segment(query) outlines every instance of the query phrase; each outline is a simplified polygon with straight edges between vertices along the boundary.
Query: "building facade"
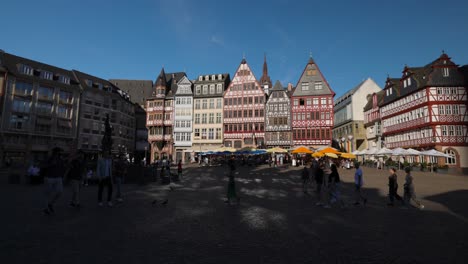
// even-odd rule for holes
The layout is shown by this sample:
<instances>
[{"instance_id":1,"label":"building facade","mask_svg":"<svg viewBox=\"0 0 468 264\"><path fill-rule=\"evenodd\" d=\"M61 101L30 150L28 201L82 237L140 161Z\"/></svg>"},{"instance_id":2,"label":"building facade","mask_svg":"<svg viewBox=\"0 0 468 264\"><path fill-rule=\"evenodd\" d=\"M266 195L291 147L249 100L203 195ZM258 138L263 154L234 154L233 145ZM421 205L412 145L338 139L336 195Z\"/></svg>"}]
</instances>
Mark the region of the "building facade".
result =
<instances>
[{"instance_id":1,"label":"building facade","mask_svg":"<svg viewBox=\"0 0 468 264\"><path fill-rule=\"evenodd\" d=\"M228 147L240 148L249 147L256 147L264 145L264 117L265 93L263 89L256 79L245 59L243 59L236 72L229 86L225 92L224 97L224 145Z\"/></svg>"},{"instance_id":2,"label":"building facade","mask_svg":"<svg viewBox=\"0 0 468 264\"><path fill-rule=\"evenodd\" d=\"M173 104L175 91L177 90L177 82L186 74L181 72L166 74L163 68L154 83L153 93L151 97L147 99L147 116L146 125L149 133L148 138L150 145L150 161L153 162L159 159L173 159L173 150L174 146L173 135Z\"/></svg>"},{"instance_id":3,"label":"building facade","mask_svg":"<svg viewBox=\"0 0 468 264\"><path fill-rule=\"evenodd\" d=\"M276 81L275 85L270 91L265 107L265 145L268 147L276 147L289 148L291 145L291 109L289 93L282 85L279 81Z\"/></svg>"},{"instance_id":4,"label":"building facade","mask_svg":"<svg viewBox=\"0 0 468 264\"><path fill-rule=\"evenodd\" d=\"M364 126L364 114L363 109L367 102L367 95L370 94L376 93L382 90L371 78L368 78L352 89L346 92L345 94L334 101L334 119L333 138L340 142L341 148L343 151L350 152L357 150L363 150L368 148L366 136L366 130Z\"/></svg>"},{"instance_id":5,"label":"building facade","mask_svg":"<svg viewBox=\"0 0 468 264\"><path fill-rule=\"evenodd\" d=\"M135 137L134 158L134 162L138 164L145 159L146 154L146 160L150 160L149 153L150 146L148 142L148 131L146 127L146 100L152 96L153 92L153 82L150 80L133 80L115 79L111 79L110 82L126 93L127 93L130 98L130 101L134 103L135 109Z\"/></svg>"},{"instance_id":6,"label":"building facade","mask_svg":"<svg viewBox=\"0 0 468 264\"><path fill-rule=\"evenodd\" d=\"M304 146L315 147L331 145L332 138L333 118L333 99L335 94L322 74L317 64L310 58L296 86L293 90L291 99L292 103L291 111L292 119L292 142L293 146Z\"/></svg>"},{"instance_id":7,"label":"building facade","mask_svg":"<svg viewBox=\"0 0 468 264\"><path fill-rule=\"evenodd\" d=\"M452 158L433 160L452 169L468 173L468 141L467 84L462 71L444 52L440 57L423 67L405 67L401 78L396 82L389 78L387 79L383 101L379 108L382 121L382 129L386 148L406 147L421 150L434 148L452 156Z\"/></svg>"},{"instance_id":8,"label":"building facade","mask_svg":"<svg viewBox=\"0 0 468 264\"><path fill-rule=\"evenodd\" d=\"M174 96L175 100L174 109L174 134L175 160L176 162L181 161L184 163L189 163L194 157L191 147L192 147L192 132L193 102L192 83L185 75L177 82L177 89Z\"/></svg>"},{"instance_id":9,"label":"building facade","mask_svg":"<svg viewBox=\"0 0 468 264\"><path fill-rule=\"evenodd\" d=\"M88 155L97 157L97 155L101 149L101 142L104 134L106 117L108 114L112 130L112 138L113 142L111 150L113 154L121 153L126 155L129 160L133 158L135 146L135 108L128 95L110 82L95 76L75 70L73 70L73 74L79 82L82 93L80 104L79 122L78 147L84 151Z\"/></svg>"},{"instance_id":10,"label":"building facade","mask_svg":"<svg viewBox=\"0 0 468 264\"><path fill-rule=\"evenodd\" d=\"M193 153L197 154L201 152L212 151L222 146L223 144L223 98L224 92L230 82L230 74L208 74L206 75L200 75L194 82L194 97L193 120L193 138L192 149Z\"/></svg>"},{"instance_id":11,"label":"building facade","mask_svg":"<svg viewBox=\"0 0 468 264\"><path fill-rule=\"evenodd\" d=\"M41 161L46 159L51 149L55 147L61 148L67 155L76 148L76 144L80 98L80 87L76 79L71 71L49 65L10 54L0 51L1 118L0 123L0 157L3 162L8 158L16 166L28 166L34 161Z\"/></svg>"},{"instance_id":12,"label":"building facade","mask_svg":"<svg viewBox=\"0 0 468 264\"><path fill-rule=\"evenodd\" d=\"M378 91L380 92L369 94L367 97L367 104L363 107L364 117L364 127L366 131L367 149L382 149L383 145L380 114L379 106L382 102L383 97L384 93L383 91Z\"/></svg>"}]
</instances>

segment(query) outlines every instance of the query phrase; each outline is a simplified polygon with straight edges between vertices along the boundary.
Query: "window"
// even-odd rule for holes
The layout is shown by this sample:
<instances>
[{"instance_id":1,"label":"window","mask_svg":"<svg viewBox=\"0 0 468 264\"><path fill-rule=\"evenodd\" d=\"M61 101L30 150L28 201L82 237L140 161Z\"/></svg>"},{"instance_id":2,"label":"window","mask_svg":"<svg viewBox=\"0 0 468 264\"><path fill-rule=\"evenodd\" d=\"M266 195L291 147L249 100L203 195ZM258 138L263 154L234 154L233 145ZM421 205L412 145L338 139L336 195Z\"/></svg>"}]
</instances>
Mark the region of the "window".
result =
<instances>
[{"instance_id":1,"label":"window","mask_svg":"<svg viewBox=\"0 0 468 264\"><path fill-rule=\"evenodd\" d=\"M201 81L203 81L203 76L199 76L198 80Z\"/></svg>"},{"instance_id":2,"label":"window","mask_svg":"<svg viewBox=\"0 0 468 264\"><path fill-rule=\"evenodd\" d=\"M70 92L64 91L60 91L59 95L59 99L61 103L69 103L71 104L73 100L73 94Z\"/></svg>"},{"instance_id":3,"label":"window","mask_svg":"<svg viewBox=\"0 0 468 264\"><path fill-rule=\"evenodd\" d=\"M195 114L195 119L194 123L197 124L201 123L200 122L200 114Z\"/></svg>"},{"instance_id":4,"label":"window","mask_svg":"<svg viewBox=\"0 0 468 264\"><path fill-rule=\"evenodd\" d=\"M459 136L463 135L462 134L462 126L458 126L460 125L456 126L455 127L456 131L456 135Z\"/></svg>"},{"instance_id":5,"label":"window","mask_svg":"<svg viewBox=\"0 0 468 264\"><path fill-rule=\"evenodd\" d=\"M208 94L208 86L207 85L203 85L203 93L204 95Z\"/></svg>"},{"instance_id":6,"label":"window","mask_svg":"<svg viewBox=\"0 0 468 264\"><path fill-rule=\"evenodd\" d=\"M30 101L23 100L15 98L13 101L13 105L12 108L14 112L30 113Z\"/></svg>"},{"instance_id":7,"label":"window","mask_svg":"<svg viewBox=\"0 0 468 264\"><path fill-rule=\"evenodd\" d=\"M445 109L446 115L451 115L452 114L452 110L451 105L446 105Z\"/></svg>"},{"instance_id":8,"label":"window","mask_svg":"<svg viewBox=\"0 0 468 264\"><path fill-rule=\"evenodd\" d=\"M216 107L217 109L221 109L222 107L222 100L223 99L220 98L216 99Z\"/></svg>"},{"instance_id":9,"label":"window","mask_svg":"<svg viewBox=\"0 0 468 264\"><path fill-rule=\"evenodd\" d=\"M200 100L195 100L195 109L200 109Z\"/></svg>"},{"instance_id":10,"label":"window","mask_svg":"<svg viewBox=\"0 0 468 264\"><path fill-rule=\"evenodd\" d=\"M443 68L443 77L449 77L449 68Z\"/></svg>"},{"instance_id":11,"label":"window","mask_svg":"<svg viewBox=\"0 0 468 264\"><path fill-rule=\"evenodd\" d=\"M326 98L321 98L321 105L323 106L327 104L327 102Z\"/></svg>"},{"instance_id":12,"label":"window","mask_svg":"<svg viewBox=\"0 0 468 264\"><path fill-rule=\"evenodd\" d=\"M302 87L302 91L308 91L309 89L309 83L307 82L302 82L301 87Z\"/></svg>"},{"instance_id":13,"label":"window","mask_svg":"<svg viewBox=\"0 0 468 264\"><path fill-rule=\"evenodd\" d=\"M441 126L442 136L447 136L447 126Z\"/></svg>"},{"instance_id":14,"label":"window","mask_svg":"<svg viewBox=\"0 0 468 264\"><path fill-rule=\"evenodd\" d=\"M214 99L209 99L209 103L210 107L208 108L213 109L215 108L215 103Z\"/></svg>"},{"instance_id":15,"label":"window","mask_svg":"<svg viewBox=\"0 0 468 264\"><path fill-rule=\"evenodd\" d=\"M455 129L453 125L449 125L451 126L448 126L448 132L449 136L454 136L455 134Z\"/></svg>"},{"instance_id":16,"label":"window","mask_svg":"<svg viewBox=\"0 0 468 264\"><path fill-rule=\"evenodd\" d=\"M200 95L201 93L201 87L202 86L198 85L196 87L196 95Z\"/></svg>"},{"instance_id":17,"label":"window","mask_svg":"<svg viewBox=\"0 0 468 264\"><path fill-rule=\"evenodd\" d=\"M313 105L317 105L318 107L319 103L319 99L317 98L313 98Z\"/></svg>"},{"instance_id":18,"label":"window","mask_svg":"<svg viewBox=\"0 0 468 264\"><path fill-rule=\"evenodd\" d=\"M27 65L20 65L20 67L19 71L23 74L29 75L33 75L34 71L33 68Z\"/></svg>"},{"instance_id":19,"label":"window","mask_svg":"<svg viewBox=\"0 0 468 264\"><path fill-rule=\"evenodd\" d=\"M311 106L312 102L311 98L307 98L306 101L306 105ZM280 105L281 107L281 111L282 109L282 105Z\"/></svg>"},{"instance_id":20,"label":"window","mask_svg":"<svg viewBox=\"0 0 468 264\"><path fill-rule=\"evenodd\" d=\"M202 134L201 139L207 139L207 129L205 128L202 129Z\"/></svg>"},{"instance_id":21,"label":"window","mask_svg":"<svg viewBox=\"0 0 468 264\"><path fill-rule=\"evenodd\" d=\"M202 115L202 124L206 124L207 122L207 114L205 113L203 114Z\"/></svg>"},{"instance_id":22,"label":"window","mask_svg":"<svg viewBox=\"0 0 468 264\"><path fill-rule=\"evenodd\" d=\"M214 128L209 128L208 139L213 140L214 138Z\"/></svg>"},{"instance_id":23,"label":"window","mask_svg":"<svg viewBox=\"0 0 468 264\"><path fill-rule=\"evenodd\" d=\"M221 113L216 113L216 123L218 124L222 123L221 120Z\"/></svg>"},{"instance_id":24,"label":"window","mask_svg":"<svg viewBox=\"0 0 468 264\"><path fill-rule=\"evenodd\" d=\"M217 93L220 94L223 92L222 88L222 84L217 84Z\"/></svg>"},{"instance_id":25,"label":"window","mask_svg":"<svg viewBox=\"0 0 468 264\"><path fill-rule=\"evenodd\" d=\"M221 139L222 133L221 132L221 128L216 128L215 140L216 139Z\"/></svg>"},{"instance_id":26,"label":"window","mask_svg":"<svg viewBox=\"0 0 468 264\"><path fill-rule=\"evenodd\" d=\"M15 95L23 95L28 96L32 94L33 86L31 83L17 82L16 81L15 91Z\"/></svg>"},{"instance_id":27,"label":"window","mask_svg":"<svg viewBox=\"0 0 468 264\"><path fill-rule=\"evenodd\" d=\"M455 151L454 151L450 149L446 150L445 149L444 153L451 156L452 157L447 157L445 162L446 162L447 165L456 165L456 155Z\"/></svg>"},{"instance_id":28,"label":"window","mask_svg":"<svg viewBox=\"0 0 468 264\"><path fill-rule=\"evenodd\" d=\"M196 128L194 131L194 137L198 137L196 138L200 137L200 129Z\"/></svg>"},{"instance_id":29,"label":"window","mask_svg":"<svg viewBox=\"0 0 468 264\"><path fill-rule=\"evenodd\" d=\"M212 84L210 86L210 94L215 94L215 86L216 85Z\"/></svg>"},{"instance_id":30,"label":"window","mask_svg":"<svg viewBox=\"0 0 468 264\"><path fill-rule=\"evenodd\" d=\"M40 114L51 114L52 110L52 106L53 106L51 103L39 102L36 105L36 112Z\"/></svg>"},{"instance_id":31,"label":"window","mask_svg":"<svg viewBox=\"0 0 468 264\"><path fill-rule=\"evenodd\" d=\"M70 78L68 76L60 75L58 79L59 81L60 82L66 84L70 84Z\"/></svg>"},{"instance_id":32,"label":"window","mask_svg":"<svg viewBox=\"0 0 468 264\"><path fill-rule=\"evenodd\" d=\"M27 124L29 120L29 118L28 116L16 115L11 115L10 120L10 128L12 129L16 129L21 130L25 129Z\"/></svg>"},{"instance_id":33,"label":"window","mask_svg":"<svg viewBox=\"0 0 468 264\"><path fill-rule=\"evenodd\" d=\"M452 105L452 114L455 115L459 115L459 105Z\"/></svg>"},{"instance_id":34,"label":"window","mask_svg":"<svg viewBox=\"0 0 468 264\"><path fill-rule=\"evenodd\" d=\"M207 99L203 99L202 102L202 109L207 109L208 108L207 105Z\"/></svg>"},{"instance_id":35,"label":"window","mask_svg":"<svg viewBox=\"0 0 468 264\"><path fill-rule=\"evenodd\" d=\"M45 71L41 71L40 76L42 79L51 80L53 79L53 73L51 72Z\"/></svg>"},{"instance_id":36,"label":"window","mask_svg":"<svg viewBox=\"0 0 468 264\"><path fill-rule=\"evenodd\" d=\"M305 103L304 99L300 98L302 99L299 99L299 105L303 106Z\"/></svg>"},{"instance_id":37,"label":"window","mask_svg":"<svg viewBox=\"0 0 468 264\"><path fill-rule=\"evenodd\" d=\"M209 123L212 124L214 123L214 113L209 113Z\"/></svg>"},{"instance_id":38,"label":"window","mask_svg":"<svg viewBox=\"0 0 468 264\"><path fill-rule=\"evenodd\" d=\"M315 84L315 90L320 90L324 87L322 87L322 82L320 81L316 81Z\"/></svg>"},{"instance_id":39,"label":"window","mask_svg":"<svg viewBox=\"0 0 468 264\"><path fill-rule=\"evenodd\" d=\"M72 108L70 107L60 105L57 110L57 117L68 118L66 119L71 118L72 114Z\"/></svg>"},{"instance_id":40,"label":"window","mask_svg":"<svg viewBox=\"0 0 468 264\"><path fill-rule=\"evenodd\" d=\"M294 99L294 106L298 106L299 102L298 99Z\"/></svg>"}]
</instances>

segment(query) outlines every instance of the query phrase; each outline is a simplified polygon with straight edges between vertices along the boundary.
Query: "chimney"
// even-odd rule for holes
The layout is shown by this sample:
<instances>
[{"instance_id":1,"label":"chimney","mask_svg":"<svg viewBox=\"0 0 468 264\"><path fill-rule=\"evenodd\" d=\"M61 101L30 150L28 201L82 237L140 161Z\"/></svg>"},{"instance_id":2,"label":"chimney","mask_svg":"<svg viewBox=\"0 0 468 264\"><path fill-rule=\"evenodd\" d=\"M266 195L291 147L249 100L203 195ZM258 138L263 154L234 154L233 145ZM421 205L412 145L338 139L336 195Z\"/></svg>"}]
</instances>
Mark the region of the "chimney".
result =
<instances>
[{"instance_id":1,"label":"chimney","mask_svg":"<svg viewBox=\"0 0 468 264\"><path fill-rule=\"evenodd\" d=\"M288 91L291 92L293 88L292 83L288 83L287 88Z\"/></svg>"}]
</instances>

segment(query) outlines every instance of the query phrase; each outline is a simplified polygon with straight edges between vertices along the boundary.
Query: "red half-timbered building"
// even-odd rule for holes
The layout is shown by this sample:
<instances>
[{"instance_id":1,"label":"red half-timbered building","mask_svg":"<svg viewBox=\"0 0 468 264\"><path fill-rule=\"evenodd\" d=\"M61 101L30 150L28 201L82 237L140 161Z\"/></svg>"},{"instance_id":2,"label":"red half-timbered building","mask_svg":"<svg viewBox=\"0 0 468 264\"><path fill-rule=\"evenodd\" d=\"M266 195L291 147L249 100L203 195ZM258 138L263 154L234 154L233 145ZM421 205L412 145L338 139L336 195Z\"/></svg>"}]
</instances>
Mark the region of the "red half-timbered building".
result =
<instances>
[{"instance_id":1,"label":"red half-timbered building","mask_svg":"<svg viewBox=\"0 0 468 264\"><path fill-rule=\"evenodd\" d=\"M265 93L255 77L245 59L243 59L234 76L224 95L224 104L223 108L224 112L224 145L230 147L238 148L249 147L257 147L264 144L264 117Z\"/></svg>"},{"instance_id":2,"label":"red half-timbered building","mask_svg":"<svg viewBox=\"0 0 468 264\"><path fill-rule=\"evenodd\" d=\"M292 94L291 101L291 105L293 146L298 146L302 145L311 147L315 147L331 145L333 122L333 99L335 94L322 74L319 68L312 58L310 58Z\"/></svg>"},{"instance_id":3,"label":"red half-timbered building","mask_svg":"<svg viewBox=\"0 0 468 264\"><path fill-rule=\"evenodd\" d=\"M453 158L439 159L439 163L461 170L468 171L468 133L467 90L466 77L463 72L444 52L440 57L423 67L405 67L401 78L397 80L388 78L385 86L383 102L380 106L382 129L386 147L391 148L401 147L422 150L434 148L452 156Z\"/></svg>"}]
</instances>

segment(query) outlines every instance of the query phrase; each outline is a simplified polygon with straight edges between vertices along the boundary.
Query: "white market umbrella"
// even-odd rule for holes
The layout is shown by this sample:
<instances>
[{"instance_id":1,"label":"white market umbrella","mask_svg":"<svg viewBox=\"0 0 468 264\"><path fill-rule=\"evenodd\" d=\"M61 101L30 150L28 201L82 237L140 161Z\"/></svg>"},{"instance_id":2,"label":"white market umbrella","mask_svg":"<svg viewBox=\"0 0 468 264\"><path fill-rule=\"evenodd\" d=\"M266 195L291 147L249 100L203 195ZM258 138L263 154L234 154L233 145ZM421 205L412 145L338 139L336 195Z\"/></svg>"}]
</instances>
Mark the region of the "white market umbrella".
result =
<instances>
[{"instance_id":1,"label":"white market umbrella","mask_svg":"<svg viewBox=\"0 0 468 264\"><path fill-rule=\"evenodd\" d=\"M410 148L406 150L409 154L407 155L421 155L421 152L417 150Z\"/></svg>"},{"instance_id":2,"label":"white market umbrella","mask_svg":"<svg viewBox=\"0 0 468 264\"><path fill-rule=\"evenodd\" d=\"M427 151L423 151L422 150L421 155L435 157L443 157L447 158L448 157L453 157L449 155L438 151L433 149ZM433 164L431 161L431 172L433 172Z\"/></svg>"},{"instance_id":3,"label":"white market umbrella","mask_svg":"<svg viewBox=\"0 0 468 264\"><path fill-rule=\"evenodd\" d=\"M409 155L408 151L402 148L396 148L392 150L392 155L395 156L400 156Z\"/></svg>"},{"instance_id":4,"label":"white market umbrella","mask_svg":"<svg viewBox=\"0 0 468 264\"><path fill-rule=\"evenodd\" d=\"M357 155L362 155L359 153L362 153L358 150L356 150L352 152L352 154Z\"/></svg>"},{"instance_id":5,"label":"white market umbrella","mask_svg":"<svg viewBox=\"0 0 468 264\"><path fill-rule=\"evenodd\" d=\"M375 155L377 153L378 149L376 148L371 148L373 149L369 149L366 153L366 155Z\"/></svg>"},{"instance_id":6,"label":"white market umbrella","mask_svg":"<svg viewBox=\"0 0 468 264\"><path fill-rule=\"evenodd\" d=\"M384 147L384 148L381 149L376 152L375 155L382 156L386 155L390 155L393 154L392 150L389 149Z\"/></svg>"},{"instance_id":7,"label":"white market umbrella","mask_svg":"<svg viewBox=\"0 0 468 264\"><path fill-rule=\"evenodd\" d=\"M367 153L367 149L365 149L361 151L360 150L358 154L354 154L357 155L366 155Z\"/></svg>"}]
</instances>

